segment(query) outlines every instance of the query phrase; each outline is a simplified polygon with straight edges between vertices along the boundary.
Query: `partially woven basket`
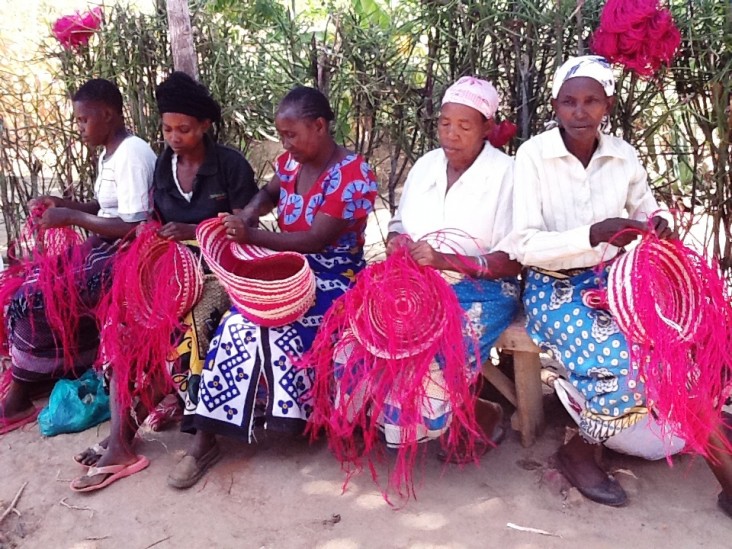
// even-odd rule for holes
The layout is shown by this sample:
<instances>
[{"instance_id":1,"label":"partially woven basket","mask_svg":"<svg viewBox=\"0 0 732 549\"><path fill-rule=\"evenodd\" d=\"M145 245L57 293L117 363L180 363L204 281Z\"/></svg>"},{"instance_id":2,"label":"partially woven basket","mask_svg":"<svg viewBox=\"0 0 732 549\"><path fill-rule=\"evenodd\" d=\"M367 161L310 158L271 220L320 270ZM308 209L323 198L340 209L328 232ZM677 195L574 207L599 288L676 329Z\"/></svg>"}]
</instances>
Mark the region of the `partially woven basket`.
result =
<instances>
[{"instance_id":1,"label":"partially woven basket","mask_svg":"<svg viewBox=\"0 0 732 549\"><path fill-rule=\"evenodd\" d=\"M314 304L316 287L315 277L304 255L294 252L277 252L259 247L235 243L226 238L226 230L220 219L215 218L202 222L195 231L204 257L210 269L216 275L240 313L257 324L267 327L276 327L286 325L300 318Z\"/></svg>"},{"instance_id":2,"label":"partially woven basket","mask_svg":"<svg viewBox=\"0 0 732 549\"><path fill-rule=\"evenodd\" d=\"M668 241L656 239L648 239L617 259L611 266L608 276L607 298L609 307L621 329L632 342L643 343L649 340L648 326L665 326L664 336L676 341L691 341L696 335L700 320L699 309L702 299L701 290L695 282L698 278L695 267L682 252L680 248ZM653 299L651 304L640 296L652 295ZM642 276L642 280L633 279Z\"/></svg>"},{"instance_id":3,"label":"partially woven basket","mask_svg":"<svg viewBox=\"0 0 732 549\"><path fill-rule=\"evenodd\" d=\"M160 290L160 261L172 261L174 279L167 282L173 285L176 290L174 301L177 305L176 317L183 317L202 297L204 280L198 259L192 251L180 243L174 243L164 239L155 237L150 239L145 248L141 251L138 262L139 284L138 288L142 298L136 304L138 308L137 312L138 321L151 328L156 327L161 320L156 307L152 306L156 299L156 295Z\"/></svg>"},{"instance_id":4,"label":"partially woven basket","mask_svg":"<svg viewBox=\"0 0 732 549\"><path fill-rule=\"evenodd\" d=\"M351 297L359 302L350 308L353 314L349 316L349 324L356 339L372 354L380 358L399 359L410 357L423 352L442 336L446 323L446 311L439 294L432 286L424 284L424 274L417 270L391 270L386 262L370 266L370 284L361 284Z\"/></svg>"}]
</instances>

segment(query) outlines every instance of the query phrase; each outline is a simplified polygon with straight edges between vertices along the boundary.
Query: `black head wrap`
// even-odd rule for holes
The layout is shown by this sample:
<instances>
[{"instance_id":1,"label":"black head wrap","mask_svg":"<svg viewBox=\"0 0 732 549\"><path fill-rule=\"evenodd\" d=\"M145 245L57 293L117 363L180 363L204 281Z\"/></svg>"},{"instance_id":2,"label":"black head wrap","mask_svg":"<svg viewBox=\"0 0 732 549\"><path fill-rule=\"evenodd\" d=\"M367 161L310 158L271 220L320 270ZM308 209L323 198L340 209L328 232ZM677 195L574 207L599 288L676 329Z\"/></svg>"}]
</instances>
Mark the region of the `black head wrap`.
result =
<instances>
[{"instance_id":1,"label":"black head wrap","mask_svg":"<svg viewBox=\"0 0 732 549\"><path fill-rule=\"evenodd\" d=\"M206 87L196 81L186 73L175 71L156 88L156 97L158 110L161 115L167 112L177 113L195 117L200 120L208 119L216 123L221 117L221 109L218 103L214 100Z\"/></svg>"}]
</instances>

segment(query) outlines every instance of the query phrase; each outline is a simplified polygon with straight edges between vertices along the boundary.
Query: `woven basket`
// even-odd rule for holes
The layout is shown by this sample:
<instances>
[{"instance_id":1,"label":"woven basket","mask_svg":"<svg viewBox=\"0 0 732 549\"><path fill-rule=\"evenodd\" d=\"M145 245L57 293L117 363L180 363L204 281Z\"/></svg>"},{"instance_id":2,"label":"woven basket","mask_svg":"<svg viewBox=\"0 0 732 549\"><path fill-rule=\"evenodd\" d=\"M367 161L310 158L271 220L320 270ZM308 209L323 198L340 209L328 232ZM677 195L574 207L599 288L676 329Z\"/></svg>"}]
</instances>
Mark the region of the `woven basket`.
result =
<instances>
[{"instance_id":1,"label":"woven basket","mask_svg":"<svg viewBox=\"0 0 732 549\"><path fill-rule=\"evenodd\" d=\"M381 358L400 359L416 355L426 350L442 335L446 322L446 313L440 298L420 281L416 280L420 273L413 271L391 271L384 267L384 262L367 267L372 284L365 288L361 284L352 289L352 298L357 301L351 309L353 313L349 319L351 330L361 345L374 355ZM414 289L423 288L419 292Z\"/></svg>"},{"instance_id":2,"label":"woven basket","mask_svg":"<svg viewBox=\"0 0 732 549\"><path fill-rule=\"evenodd\" d=\"M608 304L620 328L632 342L639 343L647 342L650 337L645 326L655 324L657 319L670 328L668 332L673 339L687 341L693 339L697 331L700 319L697 313L702 299L700 289L695 286L696 270L674 245L665 240L646 240L617 259L611 266L608 276ZM641 294L653 296L653 310L641 310Z\"/></svg>"},{"instance_id":3,"label":"woven basket","mask_svg":"<svg viewBox=\"0 0 732 549\"><path fill-rule=\"evenodd\" d=\"M140 305L140 321L144 324L151 327L157 326L158 316L151 304L154 302L153 293L160 284L158 263L166 254L171 252L174 266L175 279L169 283L174 284L176 289L175 301L178 305L177 316L182 318L200 300L203 290L203 275L197 256L184 245L161 239L153 239L140 256L139 261L139 282L143 297L143 301Z\"/></svg>"},{"instance_id":4,"label":"woven basket","mask_svg":"<svg viewBox=\"0 0 732 549\"><path fill-rule=\"evenodd\" d=\"M193 327L196 333L197 349L199 358L204 359L208 351L210 340L218 325L220 318L231 307L231 300L225 289L214 274L206 274L203 278L203 289L201 298L191 311Z\"/></svg>"},{"instance_id":5,"label":"woven basket","mask_svg":"<svg viewBox=\"0 0 732 549\"><path fill-rule=\"evenodd\" d=\"M315 277L304 255L293 252L276 252L264 248L233 243L226 237L225 228L219 219L210 219L198 225L196 233L203 255L212 272L216 275L240 313L257 324L268 327L284 326L300 318L314 304L316 287Z\"/></svg>"}]
</instances>

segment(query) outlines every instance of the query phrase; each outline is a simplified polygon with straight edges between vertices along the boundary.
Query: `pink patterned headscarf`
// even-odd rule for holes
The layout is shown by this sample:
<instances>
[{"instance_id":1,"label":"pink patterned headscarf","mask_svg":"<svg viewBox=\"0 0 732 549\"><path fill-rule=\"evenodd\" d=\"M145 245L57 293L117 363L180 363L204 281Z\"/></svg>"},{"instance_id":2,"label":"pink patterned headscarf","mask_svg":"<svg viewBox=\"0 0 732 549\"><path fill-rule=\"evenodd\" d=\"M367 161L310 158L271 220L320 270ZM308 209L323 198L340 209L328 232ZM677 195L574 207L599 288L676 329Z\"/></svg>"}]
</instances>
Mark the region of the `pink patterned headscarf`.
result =
<instances>
[{"instance_id":1,"label":"pink patterned headscarf","mask_svg":"<svg viewBox=\"0 0 732 549\"><path fill-rule=\"evenodd\" d=\"M475 77L465 76L460 78L457 82L448 88L442 100L442 105L449 103L455 103L465 105L475 109L488 119L493 118L498 108L500 99L498 93L494 87L490 82Z\"/></svg>"}]
</instances>

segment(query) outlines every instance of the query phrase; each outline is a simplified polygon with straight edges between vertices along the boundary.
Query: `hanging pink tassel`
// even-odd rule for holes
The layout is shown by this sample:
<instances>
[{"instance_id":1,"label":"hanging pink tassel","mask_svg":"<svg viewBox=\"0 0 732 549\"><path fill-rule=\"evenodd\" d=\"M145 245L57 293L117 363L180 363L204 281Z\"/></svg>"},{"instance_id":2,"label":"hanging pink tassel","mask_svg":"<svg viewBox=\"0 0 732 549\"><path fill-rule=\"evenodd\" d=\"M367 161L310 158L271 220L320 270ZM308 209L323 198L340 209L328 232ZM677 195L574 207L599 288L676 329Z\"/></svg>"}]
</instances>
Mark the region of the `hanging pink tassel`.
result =
<instances>
[{"instance_id":1,"label":"hanging pink tassel","mask_svg":"<svg viewBox=\"0 0 732 549\"><path fill-rule=\"evenodd\" d=\"M664 64L670 64L680 43L680 33L675 25L669 9L661 9L659 0L607 0L600 19L600 25L592 36L591 47L593 52L606 58L613 63L619 63L643 77L650 77Z\"/></svg>"},{"instance_id":2,"label":"hanging pink tassel","mask_svg":"<svg viewBox=\"0 0 732 549\"><path fill-rule=\"evenodd\" d=\"M308 429L314 439L321 428L325 429L330 447L348 474L348 478L362 468L362 460L366 460L374 480L378 482L375 463L382 452L379 423L390 412L388 402L394 402L399 408L398 426L404 434L387 487L396 488L400 496L408 498L414 494L412 472L418 453L418 428L423 426L422 410L427 398L426 380L435 357L439 357L444 381L443 393L451 406L452 418L451 426L441 443L450 454L460 448L474 456L476 441L482 437L474 413L474 401L463 333L464 313L453 290L435 269L417 266L405 245L380 263L369 266L357 276L355 286L334 302L325 317L312 348L301 360L302 366L315 368L315 379L313 389L314 409ZM334 344L347 353L345 365L334 365ZM361 434L364 443L356 442ZM388 500L386 488L383 496Z\"/></svg>"},{"instance_id":3,"label":"hanging pink tassel","mask_svg":"<svg viewBox=\"0 0 732 549\"><path fill-rule=\"evenodd\" d=\"M31 211L28 219L14 248L25 252L25 256L16 257L17 262L0 275L0 305L2 309L0 323L0 339L4 349L8 348L7 320L4 316L6 308L14 296L28 278L36 276L36 281L26 285L28 303L34 303L33 293L40 292L42 296L45 316L57 342L56 348L63 354L65 366L71 370L78 348L78 325L84 310L84 305L78 289L77 273L83 268L85 258L82 236L71 227L43 229L37 223L46 208L40 207Z\"/></svg>"},{"instance_id":4,"label":"hanging pink tassel","mask_svg":"<svg viewBox=\"0 0 732 549\"><path fill-rule=\"evenodd\" d=\"M126 411L137 398L149 411L157 404L156 397L169 392L173 386L167 361L176 344L175 334L183 331L182 317L200 299L203 285L203 277L197 260L191 251L181 244L157 237L159 224L148 222L140 228L134 241L124 252L120 252L114 265L112 288L100 307L100 317L104 323L102 330L102 360L111 365L118 390L117 396L120 407Z\"/></svg>"},{"instance_id":5,"label":"hanging pink tassel","mask_svg":"<svg viewBox=\"0 0 732 549\"><path fill-rule=\"evenodd\" d=\"M645 382L648 406L657 413L667 432L683 438L687 444L686 449L708 457L710 436L718 430L722 421L721 410L727 396L732 373L732 312L731 297L717 264L711 263L678 240L660 240L651 232L645 233L638 246L614 262L609 273L607 293L609 307L630 344L631 360L639 364L641 378Z\"/></svg>"}]
</instances>

